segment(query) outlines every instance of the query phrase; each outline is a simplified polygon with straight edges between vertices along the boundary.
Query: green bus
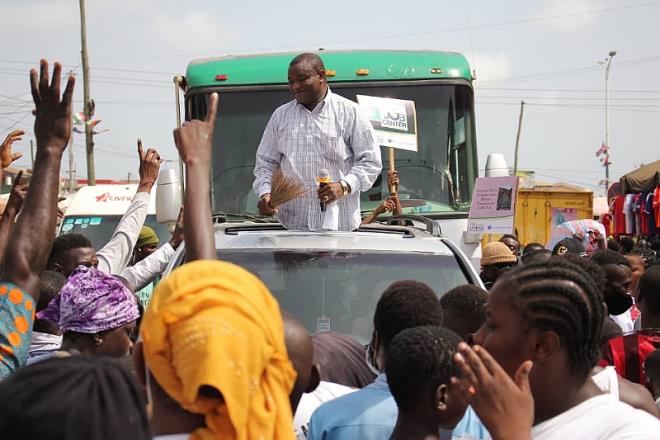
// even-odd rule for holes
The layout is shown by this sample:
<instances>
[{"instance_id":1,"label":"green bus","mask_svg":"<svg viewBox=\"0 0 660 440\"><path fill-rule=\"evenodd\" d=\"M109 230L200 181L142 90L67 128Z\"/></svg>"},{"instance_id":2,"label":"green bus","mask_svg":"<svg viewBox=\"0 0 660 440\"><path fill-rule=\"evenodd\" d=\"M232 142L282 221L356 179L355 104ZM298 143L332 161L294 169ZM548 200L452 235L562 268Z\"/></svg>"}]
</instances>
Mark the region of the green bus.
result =
<instances>
[{"instance_id":1,"label":"green bus","mask_svg":"<svg viewBox=\"0 0 660 440\"><path fill-rule=\"evenodd\" d=\"M459 53L431 51L352 50L348 51L318 51L326 66L328 83L333 92L353 100L359 95L404 99L415 101L418 136L418 152L396 150L395 166L400 176L399 194L405 213L418 214L441 221L451 219L462 220L457 228L464 230L474 182L478 172L474 112L473 76L466 58ZM190 62L184 83L186 120L200 118L205 114L208 93L218 92L220 97L214 143L213 172L213 210L217 213L257 214L257 200L252 188L256 151L266 124L275 109L293 98L288 89L287 77L288 65L297 53L264 54L200 59ZM364 215L376 207L387 195L388 153L382 148L383 171L371 190L362 194L361 207Z\"/></svg>"}]
</instances>

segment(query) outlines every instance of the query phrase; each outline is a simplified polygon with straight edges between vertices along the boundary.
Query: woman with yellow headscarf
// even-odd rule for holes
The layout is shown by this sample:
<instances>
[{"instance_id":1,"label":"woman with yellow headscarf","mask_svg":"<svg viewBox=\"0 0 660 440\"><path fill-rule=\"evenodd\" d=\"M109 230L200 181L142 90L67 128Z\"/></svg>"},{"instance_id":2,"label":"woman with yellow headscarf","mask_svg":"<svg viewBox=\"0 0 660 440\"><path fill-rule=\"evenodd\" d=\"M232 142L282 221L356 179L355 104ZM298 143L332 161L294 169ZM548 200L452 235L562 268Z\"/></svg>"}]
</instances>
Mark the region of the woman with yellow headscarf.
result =
<instances>
[{"instance_id":1,"label":"woman with yellow headscarf","mask_svg":"<svg viewBox=\"0 0 660 440\"><path fill-rule=\"evenodd\" d=\"M176 270L158 286L142 322L141 331L145 359L151 372L161 387L187 411L205 415L206 427L191 434L191 439L293 439L293 429L289 395L295 380L295 373L287 356L284 339L284 328L278 303L259 279L242 268L229 263L205 260L186 264Z\"/></svg>"}]
</instances>

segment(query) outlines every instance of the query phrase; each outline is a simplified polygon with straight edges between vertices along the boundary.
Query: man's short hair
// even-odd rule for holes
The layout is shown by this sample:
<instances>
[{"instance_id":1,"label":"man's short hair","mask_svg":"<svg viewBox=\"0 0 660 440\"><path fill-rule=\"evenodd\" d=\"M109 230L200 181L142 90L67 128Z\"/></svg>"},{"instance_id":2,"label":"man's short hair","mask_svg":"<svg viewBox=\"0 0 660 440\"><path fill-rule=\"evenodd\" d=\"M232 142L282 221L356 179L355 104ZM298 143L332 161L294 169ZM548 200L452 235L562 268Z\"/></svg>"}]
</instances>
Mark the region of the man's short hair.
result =
<instances>
[{"instance_id":1,"label":"man's short hair","mask_svg":"<svg viewBox=\"0 0 660 440\"><path fill-rule=\"evenodd\" d=\"M374 328L380 338L381 343L387 348L392 340L400 331L409 328L427 325L433 325L438 326L442 324L442 310L436 294L429 286L421 282L410 280L396 281L384 291L377 304L374 316Z\"/></svg>"},{"instance_id":2,"label":"man's short hair","mask_svg":"<svg viewBox=\"0 0 660 440\"><path fill-rule=\"evenodd\" d=\"M656 380L660 380L660 349L656 349L647 356L644 363L644 367L648 376L652 379Z\"/></svg>"},{"instance_id":3,"label":"man's short hair","mask_svg":"<svg viewBox=\"0 0 660 440\"><path fill-rule=\"evenodd\" d=\"M545 249L545 247L543 244L536 242L532 242L530 243L529 243L524 247L523 254L525 254Z\"/></svg>"},{"instance_id":4,"label":"man's short hair","mask_svg":"<svg viewBox=\"0 0 660 440\"><path fill-rule=\"evenodd\" d=\"M613 265L622 265L631 268L631 265L627 258L617 252L607 249L602 249L595 252L591 255L590 260L595 263L602 267Z\"/></svg>"},{"instance_id":5,"label":"man's short hair","mask_svg":"<svg viewBox=\"0 0 660 440\"><path fill-rule=\"evenodd\" d=\"M324 62L317 54L313 53L303 53L298 55L290 62L289 67L293 67L293 66L304 62L309 64L313 69L317 71L321 70L325 70Z\"/></svg>"},{"instance_id":6,"label":"man's short hair","mask_svg":"<svg viewBox=\"0 0 660 440\"><path fill-rule=\"evenodd\" d=\"M403 330L394 338L389 349L386 367L386 372L389 388L400 410L414 408L420 399L424 399L439 386L443 384L449 385L451 377L457 370L453 361L454 356L461 338L450 330L436 326L422 326Z\"/></svg>"},{"instance_id":7,"label":"man's short hair","mask_svg":"<svg viewBox=\"0 0 660 440\"><path fill-rule=\"evenodd\" d=\"M644 301L654 313L660 316L660 265L655 265L648 268L641 277L638 284L639 296L640 301Z\"/></svg>"},{"instance_id":8,"label":"man's short hair","mask_svg":"<svg viewBox=\"0 0 660 440\"><path fill-rule=\"evenodd\" d=\"M470 323L475 332L482 325L485 320L485 309L488 299L488 293L478 286L471 284L466 284L455 287L451 289L440 298L440 304L443 310L443 316L449 310L457 314Z\"/></svg>"},{"instance_id":9,"label":"man's short hair","mask_svg":"<svg viewBox=\"0 0 660 440\"><path fill-rule=\"evenodd\" d=\"M551 251L547 249L540 249L538 250L534 250L529 252L525 252L521 258L522 263L523 265L532 263L545 261L549 259L552 255Z\"/></svg>"},{"instance_id":10,"label":"man's short hair","mask_svg":"<svg viewBox=\"0 0 660 440\"><path fill-rule=\"evenodd\" d=\"M60 272L50 270L46 270L41 274L40 281L40 294L36 310L38 312L45 309L53 298L57 295L68 279Z\"/></svg>"},{"instance_id":11,"label":"man's short hair","mask_svg":"<svg viewBox=\"0 0 660 440\"><path fill-rule=\"evenodd\" d=\"M619 239L620 246L620 252L625 255L631 252L635 244L633 238L625 236L624 236Z\"/></svg>"},{"instance_id":12,"label":"man's short hair","mask_svg":"<svg viewBox=\"0 0 660 440\"><path fill-rule=\"evenodd\" d=\"M53 262L58 261L68 252L74 249L83 248L94 248L89 238L84 235L75 233L61 235L55 238L51 252L48 260L49 264Z\"/></svg>"}]
</instances>

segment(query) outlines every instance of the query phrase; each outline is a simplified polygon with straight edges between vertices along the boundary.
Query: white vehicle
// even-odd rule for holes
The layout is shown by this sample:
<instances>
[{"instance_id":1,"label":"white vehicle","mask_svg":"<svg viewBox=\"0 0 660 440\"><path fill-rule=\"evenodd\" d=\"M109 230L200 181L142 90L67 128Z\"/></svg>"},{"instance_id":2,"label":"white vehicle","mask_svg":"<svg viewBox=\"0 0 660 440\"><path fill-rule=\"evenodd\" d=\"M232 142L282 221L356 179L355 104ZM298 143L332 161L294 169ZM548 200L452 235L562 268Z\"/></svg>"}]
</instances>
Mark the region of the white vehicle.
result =
<instances>
[{"instance_id":1,"label":"white vehicle","mask_svg":"<svg viewBox=\"0 0 660 440\"><path fill-rule=\"evenodd\" d=\"M109 241L120 220L128 208L138 188L138 184L128 184L124 185L103 185L82 187L72 198L66 209L64 217L61 223L58 235L70 233L82 233L90 239L95 249L100 249ZM151 193L145 225L152 227L158 235L162 243L166 242L170 236L167 226L156 222L156 187Z\"/></svg>"},{"instance_id":2,"label":"white vehicle","mask_svg":"<svg viewBox=\"0 0 660 440\"><path fill-rule=\"evenodd\" d=\"M453 287L468 283L482 285L477 272L461 250L450 240L442 235L436 223L421 217L407 217L418 226L393 226L376 223L362 226L355 232L313 232L287 231L279 223L223 222L215 225L215 242L218 259L235 263L258 276L269 288L283 309L292 314L306 326L310 332L335 331L350 335L363 344L369 343L375 306L383 291L394 281L410 279L425 282L440 296ZM165 272L165 276L184 262L185 248L181 245Z\"/></svg>"}]
</instances>

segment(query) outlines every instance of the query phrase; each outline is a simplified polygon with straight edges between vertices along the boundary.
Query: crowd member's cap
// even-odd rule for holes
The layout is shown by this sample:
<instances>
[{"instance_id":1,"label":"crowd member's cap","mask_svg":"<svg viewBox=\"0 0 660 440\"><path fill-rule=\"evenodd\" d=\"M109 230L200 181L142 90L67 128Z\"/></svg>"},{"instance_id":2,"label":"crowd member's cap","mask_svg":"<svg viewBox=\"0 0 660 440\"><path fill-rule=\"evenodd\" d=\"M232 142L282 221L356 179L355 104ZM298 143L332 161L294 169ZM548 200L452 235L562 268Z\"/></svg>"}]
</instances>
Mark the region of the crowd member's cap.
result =
<instances>
[{"instance_id":1,"label":"crowd member's cap","mask_svg":"<svg viewBox=\"0 0 660 440\"><path fill-rule=\"evenodd\" d=\"M195 431L191 438L253 439L292 438L293 428L289 395L294 385L296 374L288 358L284 336L284 326L278 303L264 284L255 276L244 269L231 263L216 261L195 261L182 266L158 284L141 324L144 357L151 373L163 390L186 410L205 416L206 427ZM207 388L220 392L222 400L213 398L199 391Z\"/></svg>"},{"instance_id":2,"label":"crowd member's cap","mask_svg":"<svg viewBox=\"0 0 660 440\"><path fill-rule=\"evenodd\" d=\"M501 242L490 242L483 247L481 261L481 266L488 266L496 264L507 263L513 264L517 262L517 257L512 252L507 245Z\"/></svg>"},{"instance_id":3,"label":"crowd member's cap","mask_svg":"<svg viewBox=\"0 0 660 440\"><path fill-rule=\"evenodd\" d=\"M44 439L57 440L115 440L151 440L148 419L142 394L134 380L133 376L120 362L103 357L66 356L53 358L18 369L13 375L0 383L0 438Z\"/></svg>"},{"instance_id":4,"label":"crowd member's cap","mask_svg":"<svg viewBox=\"0 0 660 440\"><path fill-rule=\"evenodd\" d=\"M159 238L155 232L151 227L147 226L143 226L141 230L136 243L136 247L140 248L144 246L158 246L159 242Z\"/></svg>"},{"instance_id":5,"label":"crowd member's cap","mask_svg":"<svg viewBox=\"0 0 660 440\"><path fill-rule=\"evenodd\" d=\"M120 280L97 269L83 266L78 266L70 276L58 295L49 303L47 308L37 313L37 317L57 325L62 332L74 331L81 333L92 334L115 329L138 319L139 311L135 297Z\"/></svg>"},{"instance_id":6,"label":"crowd member's cap","mask_svg":"<svg viewBox=\"0 0 660 440\"><path fill-rule=\"evenodd\" d=\"M555 255L563 255L567 253L575 254L581 256L586 256L586 250L582 242L576 238L568 237L570 238L565 238L558 242L553 249L552 254Z\"/></svg>"}]
</instances>

